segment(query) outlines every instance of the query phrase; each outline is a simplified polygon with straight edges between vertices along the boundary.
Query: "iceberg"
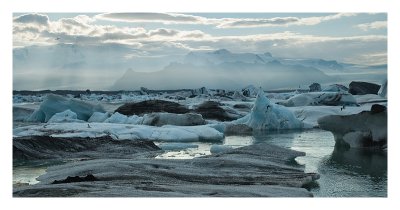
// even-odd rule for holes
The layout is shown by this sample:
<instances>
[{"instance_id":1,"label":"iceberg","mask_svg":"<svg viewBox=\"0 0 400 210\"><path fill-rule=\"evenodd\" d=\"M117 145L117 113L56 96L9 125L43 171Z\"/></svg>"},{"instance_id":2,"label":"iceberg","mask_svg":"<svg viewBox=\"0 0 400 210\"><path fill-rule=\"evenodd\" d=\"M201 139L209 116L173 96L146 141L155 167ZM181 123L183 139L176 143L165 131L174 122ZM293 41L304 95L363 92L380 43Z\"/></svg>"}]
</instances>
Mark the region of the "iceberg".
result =
<instances>
[{"instance_id":1,"label":"iceberg","mask_svg":"<svg viewBox=\"0 0 400 210\"><path fill-rule=\"evenodd\" d=\"M18 137L21 136L31 136L29 135L43 136L41 135L56 137L92 137L90 138L105 136L110 136L116 140L141 140L154 141L177 142L187 142L210 141L221 141L224 137L223 133L208 125L192 126L174 126L170 125L166 126L158 127L143 125L116 124L114 123L79 123L74 122L70 123L50 123L45 126L39 125L34 125L16 128L13 131L14 136Z\"/></svg>"},{"instance_id":2,"label":"iceberg","mask_svg":"<svg viewBox=\"0 0 400 210\"><path fill-rule=\"evenodd\" d=\"M110 117L110 113L106 112L107 113L95 112L94 112L90 118L89 117L88 122L103 122Z\"/></svg>"},{"instance_id":3,"label":"iceberg","mask_svg":"<svg viewBox=\"0 0 400 210\"><path fill-rule=\"evenodd\" d=\"M106 112L102 106L98 104L96 105L76 99L68 99L61 96L53 94L48 94L40 106L39 109L35 110L27 119L27 121L40 122L48 122L49 120L54 114L69 110L77 114L77 119L86 121L92 116L94 112Z\"/></svg>"},{"instance_id":4,"label":"iceberg","mask_svg":"<svg viewBox=\"0 0 400 210\"><path fill-rule=\"evenodd\" d=\"M351 105L356 106L357 104L356 100L352 95L348 93L338 92L311 92L309 93L305 93L296 95L288 99L283 101L277 102L278 104L283 105L287 107L302 106L314 106L325 105L330 106L347 105Z\"/></svg>"},{"instance_id":5,"label":"iceberg","mask_svg":"<svg viewBox=\"0 0 400 210\"><path fill-rule=\"evenodd\" d=\"M384 148L387 144L387 114L386 107L381 105L376 104L372 106L371 111L363 111L357 114L343 116L339 115L329 115L318 119L318 123L321 129L323 129L332 132L334 136L337 145L345 145L353 148L370 147L379 147Z\"/></svg>"},{"instance_id":6,"label":"iceberg","mask_svg":"<svg viewBox=\"0 0 400 210\"><path fill-rule=\"evenodd\" d=\"M271 103L269 99L265 95L262 89L260 89L253 107L250 113L243 117L239 119L232 122L232 123L237 124L244 124L248 126L254 130L268 130L291 129L298 129L303 128L303 123L295 117L293 113L285 107L275 104Z\"/></svg>"},{"instance_id":7,"label":"iceberg","mask_svg":"<svg viewBox=\"0 0 400 210\"><path fill-rule=\"evenodd\" d=\"M77 119L77 114L68 109L68 110L58 113L54 114L48 121L48 123L56 123L73 122L85 122Z\"/></svg>"}]
</instances>

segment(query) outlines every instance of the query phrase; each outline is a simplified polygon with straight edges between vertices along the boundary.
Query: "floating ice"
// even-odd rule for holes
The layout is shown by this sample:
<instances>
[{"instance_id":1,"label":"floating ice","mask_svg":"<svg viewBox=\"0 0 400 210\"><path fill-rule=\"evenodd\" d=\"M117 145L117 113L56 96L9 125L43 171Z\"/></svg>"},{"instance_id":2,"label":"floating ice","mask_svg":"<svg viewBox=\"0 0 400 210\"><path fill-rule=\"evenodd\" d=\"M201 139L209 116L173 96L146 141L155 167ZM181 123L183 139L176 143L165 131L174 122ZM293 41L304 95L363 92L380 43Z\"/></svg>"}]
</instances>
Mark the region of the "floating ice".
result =
<instances>
[{"instance_id":1,"label":"floating ice","mask_svg":"<svg viewBox=\"0 0 400 210\"><path fill-rule=\"evenodd\" d=\"M355 99L352 95L348 93L332 92L312 92L308 93L305 93L296 95L286 100L277 103L288 107L299 106L312 106L327 105L331 106L344 105L357 105L357 103Z\"/></svg>"},{"instance_id":2,"label":"floating ice","mask_svg":"<svg viewBox=\"0 0 400 210\"><path fill-rule=\"evenodd\" d=\"M377 147L375 146L381 147L387 145L387 111L385 110L374 111L374 107L385 107L380 105L376 105L372 107L371 111L364 111L357 114L344 116L338 115L331 115L323 117L318 119L318 123L321 129L327 130L332 132L335 138L336 143L340 145L344 144L353 147Z\"/></svg>"},{"instance_id":3,"label":"floating ice","mask_svg":"<svg viewBox=\"0 0 400 210\"><path fill-rule=\"evenodd\" d=\"M94 112L105 112L105 111L100 104L95 105L90 103L75 99L68 99L61 96L53 94L49 94L41 104L38 110L35 111L26 121L41 122L47 122L54 114L69 110L77 114L77 119L87 121L91 117Z\"/></svg>"},{"instance_id":4,"label":"floating ice","mask_svg":"<svg viewBox=\"0 0 400 210\"><path fill-rule=\"evenodd\" d=\"M238 124L244 124L250 127L255 130L283 129L290 129L303 128L303 123L295 117L293 113L285 107L275 104L271 103L268 98L266 98L262 89L260 89L255 102L254 106L249 114L244 117L232 122Z\"/></svg>"},{"instance_id":5,"label":"floating ice","mask_svg":"<svg viewBox=\"0 0 400 210\"><path fill-rule=\"evenodd\" d=\"M38 125L34 125L16 128L12 131L15 136L42 135L50 135L54 137L96 137L108 135L117 140L144 140L157 141L180 142L214 141L221 141L224 137L223 133L207 125L195 126L172 126L172 125L160 127L141 125L118 124L112 123L51 123L44 126Z\"/></svg>"},{"instance_id":6,"label":"floating ice","mask_svg":"<svg viewBox=\"0 0 400 210\"><path fill-rule=\"evenodd\" d=\"M54 114L48 121L48 123L56 123L73 122L85 122L77 119L77 114L68 109L68 110L58 113Z\"/></svg>"}]
</instances>

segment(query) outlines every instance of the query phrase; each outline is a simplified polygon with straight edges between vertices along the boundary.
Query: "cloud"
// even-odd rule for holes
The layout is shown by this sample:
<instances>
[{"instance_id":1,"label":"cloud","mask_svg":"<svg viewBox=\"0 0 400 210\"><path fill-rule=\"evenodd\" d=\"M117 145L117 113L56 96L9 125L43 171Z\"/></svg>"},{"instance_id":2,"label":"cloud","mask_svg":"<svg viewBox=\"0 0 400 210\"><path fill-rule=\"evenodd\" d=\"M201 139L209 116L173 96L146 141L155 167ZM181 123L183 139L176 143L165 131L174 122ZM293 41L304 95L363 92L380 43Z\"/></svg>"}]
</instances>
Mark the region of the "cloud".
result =
<instances>
[{"instance_id":1,"label":"cloud","mask_svg":"<svg viewBox=\"0 0 400 210\"><path fill-rule=\"evenodd\" d=\"M167 24L175 24L190 23L188 24L202 23L206 18L191 15L166 13L103 13L105 14L96 15L95 18L97 19L113 21L128 22L161 22Z\"/></svg>"},{"instance_id":2,"label":"cloud","mask_svg":"<svg viewBox=\"0 0 400 210\"><path fill-rule=\"evenodd\" d=\"M190 51L205 50L212 50L224 48L237 52L255 52L262 53L270 50L273 54L285 57L300 57L305 58L316 57L341 60L353 58L355 54L372 54L378 51L387 51L387 37L383 35L345 36L327 36L303 34L290 31L275 33L269 33L245 35L211 35L199 30L181 30L165 28L157 28L150 30L140 27L123 27L115 25L100 25L91 17L80 15L72 18L63 18L55 21L47 20L47 24L39 26L31 21L22 24L20 17L14 18L13 31L13 37L14 47L20 47L34 45L74 44L82 46L89 45L120 44L141 52L140 54L130 53L134 57L134 55L152 57L159 57L163 55L184 55ZM352 15L353 14L342 13L327 16L303 18L273 18L261 23L263 24L317 24L322 21L326 21ZM234 28L242 25L253 26L260 23L252 22L236 22ZM48 17L40 14L32 14L37 16ZM224 18L225 23L229 20Z\"/></svg>"},{"instance_id":3,"label":"cloud","mask_svg":"<svg viewBox=\"0 0 400 210\"><path fill-rule=\"evenodd\" d=\"M360 24L359 24L355 26L361 29L361 30L366 31L373 29L383 29L387 28L387 21L375 21L375 22Z\"/></svg>"},{"instance_id":4,"label":"cloud","mask_svg":"<svg viewBox=\"0 0 400 210\"><path fill-rule=\"evenodd\" d=\"M218 28L240 28L263 27L286 27L292 25L316 25L322 22L339 19L343 17L355 16L357 14L351 13L340 13L331 15L311 17L304 18L292 17L259 18L208 18L199 16L182 14L168 13L106 13L104 14L97 15L93 18L95 19L124 22L153 22L165 24L191 24L214 25Z\"/></svg>"},{"instance_id":5,"label":"cloud","mask_svg":"<svg viewBox=\"0 0 400 210\"><path fill-rule=\"evenodd\" d=\"M48 25L49 23L49 19L47 15L37 14L25 14L14 18L13 21L15 23L27 24L44 25Z\"/></svg>"}]
</instances>

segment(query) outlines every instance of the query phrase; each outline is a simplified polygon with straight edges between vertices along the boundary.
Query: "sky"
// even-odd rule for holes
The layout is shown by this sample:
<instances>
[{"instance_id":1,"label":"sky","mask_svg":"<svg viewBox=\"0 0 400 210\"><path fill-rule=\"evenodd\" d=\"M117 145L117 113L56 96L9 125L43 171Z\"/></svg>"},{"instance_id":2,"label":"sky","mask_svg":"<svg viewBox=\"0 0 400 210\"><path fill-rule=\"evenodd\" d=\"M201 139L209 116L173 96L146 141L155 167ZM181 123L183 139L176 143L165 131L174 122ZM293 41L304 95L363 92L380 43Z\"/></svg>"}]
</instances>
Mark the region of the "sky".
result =
<instances>
[{"instance_id":1,"label":"sky","mask_svg":"<svg viewBox=\"0 0 400 210\"><path fill-rule=\"evenodd\" d=\"M274 57L297 58L319 58L346 63L365 65L387 65L387 13L382 13L13 13L13 77L14 89L28 89L83 88L87 86L104 88L123 75L128 68L140 72L151 72L158 71L172 62L181 62L185 55L192 51L210 51L225 49L237 53L261 53L270 52ZM89 84L75 85L80 82L77 78L92 79Z\"/></svg>"}]
</instances>

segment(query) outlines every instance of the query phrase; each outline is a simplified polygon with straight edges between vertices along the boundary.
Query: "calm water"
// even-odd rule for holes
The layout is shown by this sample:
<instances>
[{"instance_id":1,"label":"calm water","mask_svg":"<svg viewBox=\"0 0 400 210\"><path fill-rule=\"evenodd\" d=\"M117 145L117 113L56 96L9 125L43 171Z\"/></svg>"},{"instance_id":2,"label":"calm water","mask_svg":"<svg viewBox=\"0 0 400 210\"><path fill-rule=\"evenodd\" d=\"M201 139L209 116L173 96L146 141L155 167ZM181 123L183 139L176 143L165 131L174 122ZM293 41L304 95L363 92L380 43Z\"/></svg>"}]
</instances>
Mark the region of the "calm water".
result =
<instances>
[{"instance_id":1,"label":"calm water","mask_svg":"<svg viewBox=\"0 0 400 210\"><path fill-rule=\"evenodd\" d=\"M333 135L329 132L316 129L312 130L269 134L261 133L254 136L254 143L261 142L266 142L300 151L306 152L306 156L296 158L298 163L304 165L306 172L316 172L320 174L320 179L318 180L319 186L311 190L316 197L387 197L387 156L386 152L361 149L335 149Z\"/></svg>"},{"instance_id":2,"label":"calm water","mask_svg":"<svg viewBox=\"0 0 400 210\"><path fill-rule=\"evenodd\" d=\"M229 136L225 138L223 145L229 145L233 147L237 147L264 142L296 150L305 152L307 156L295 158L297 162L305 167L305 172L316 172L320 174L320 179L317 181L319 186L314 186L311 190L315 197L387 197L387 156L385 152L360 149L354 149L342 150L334 148L334 140L333 135L329 132L317 129L303 131L265 132L256 133L252 136ZM192 148L175 151L169 151L157 158L191 158L200 156L210 154L211 143L196 143L199 148Z\"/></svg>"}]
</instances>

